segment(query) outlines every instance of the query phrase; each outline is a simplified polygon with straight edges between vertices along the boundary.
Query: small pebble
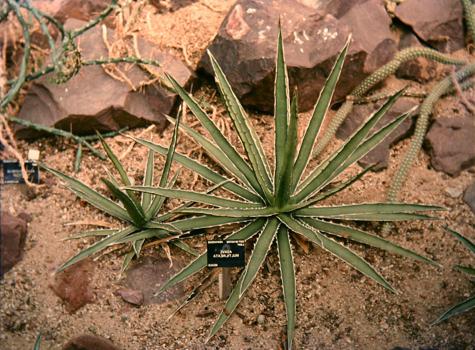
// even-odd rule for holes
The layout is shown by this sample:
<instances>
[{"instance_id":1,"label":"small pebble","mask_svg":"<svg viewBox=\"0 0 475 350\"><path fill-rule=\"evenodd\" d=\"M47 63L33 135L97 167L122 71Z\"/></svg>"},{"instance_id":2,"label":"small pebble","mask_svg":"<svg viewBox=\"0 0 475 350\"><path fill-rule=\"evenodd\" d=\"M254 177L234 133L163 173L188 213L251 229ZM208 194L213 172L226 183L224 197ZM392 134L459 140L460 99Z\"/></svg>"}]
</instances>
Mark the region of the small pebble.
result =
<instances>
[{"instance_id":1,"label":"small pebble","mask_svg":"<svg viewBox=\"0 0 475 350\"><path fill-rule=\"evenodd\" d=\"M452 198L457 198L461 196L463 192L463 190L459 188L451 187L447 187L445 191L447 195L448 195Z\"/></svg>"},{"instance_id":2,"label":"small pebble","mask_svg":"<svg viewBox=\"0 0 475 350\"><path fill-rule=\"evenodd\" d=\"M264 324L265 320L265 316L261 314L257 317L257 323L261 325Z\"/></svg>"}]
</instances>

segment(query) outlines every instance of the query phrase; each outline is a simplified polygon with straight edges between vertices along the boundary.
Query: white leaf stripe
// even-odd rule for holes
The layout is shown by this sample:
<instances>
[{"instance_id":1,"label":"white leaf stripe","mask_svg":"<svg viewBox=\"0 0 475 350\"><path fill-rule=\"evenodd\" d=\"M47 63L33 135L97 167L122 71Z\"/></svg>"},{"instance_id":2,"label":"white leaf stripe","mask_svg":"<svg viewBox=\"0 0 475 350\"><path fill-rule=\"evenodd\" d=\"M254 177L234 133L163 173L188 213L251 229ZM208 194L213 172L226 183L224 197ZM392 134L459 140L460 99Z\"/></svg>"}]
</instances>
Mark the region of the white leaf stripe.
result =
<instances>
[{"instance_id":1,"label":"white leaf stripe","mask_svg":"<svg viewBox=\"0 0 475 350\"><path fill-rule=\"evenodd\" d=\"M313 111L312 116L305 130L306 131L301 144L297 159L294 166L294 175L291 187L291 192L294 191L310 159L310 156L316 140L319 135L323 119L324 119L330 105L336 85L343 67L351 38L350 36L345 45L339 54L337 59L333 66L331 71L325 82L321 90Z\"/></svg>"},{"instance_id":2,"label":"white leaf stripe","mask_svg":"<svg viewBox=\"0 0 475 350\"><path fill-rule=\"evenodd\" d=\"M197 173L207 180L208 180L216 184L222 183L228 180L227 178L217 173L205 166L190 158L179 153L175 153L174 160L189 169ZM256 194L233 182L225 182L222 187L244 199L246 199L255 202L262 202L262 199ZM147 147L160 154L165 155L168 149L164 147L142 139L131 138L137 142Z\"/></svg>"},{"instance_id":3,"label":"white leaf stripe","mask_svg":"<svg viewBox=\"0 0 475 350\"><path fill-rule=\"evenodd\" d=\"M212 205L224 207L235 208L244 208L242 209L258 208L263 205L259 203L245 202L223 198L215 196L208 194L184 190L162 188L158 187L154 187L132 186L125 189L129 189L142 192L148 192L156 195L163 196L170 198L174 198Z\"/></svg>"}]
</instances>

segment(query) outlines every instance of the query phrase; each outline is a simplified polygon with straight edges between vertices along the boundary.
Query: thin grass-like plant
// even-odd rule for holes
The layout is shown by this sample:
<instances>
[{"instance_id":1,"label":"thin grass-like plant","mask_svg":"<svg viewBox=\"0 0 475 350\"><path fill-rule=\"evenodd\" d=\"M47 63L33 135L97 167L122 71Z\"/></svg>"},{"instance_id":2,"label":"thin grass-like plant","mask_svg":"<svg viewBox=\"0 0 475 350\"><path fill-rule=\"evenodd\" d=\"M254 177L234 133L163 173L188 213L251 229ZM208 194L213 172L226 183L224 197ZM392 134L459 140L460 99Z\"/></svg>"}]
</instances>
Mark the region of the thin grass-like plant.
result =
<instances>
[{"instance_id":1,"label":"thin grass-like plant","mask_svg":"<svg viewBox=\"0 0 475 350\"><path fill-rule=\"evenodd\" d=\"M468 311L475 308L475 295L472 296L453 306L437 318L433 323L434 325L444 321L452 317ZM464 245L471 253L475 254L475 243L458 232L448 228L445 229L450 233ZM472 277L475 277L475 268L467 266L460 265L456 265L454 268Z\"/></svg>"},{"instance_id":2,"label":"thin grass-like plant","mask_svg":"<svg viewBox=\"0 0 475 350\"><path fill-rule=\"evenodd\" d=\"M326 159L310 170L308 165L316 139L322 136L322 123L330 104L348 50L349 40L340 53L318 99L300 145L297 138L298 118L297 92L290 96L282 36L279 30L277 50L275 89L275 163L271 168L264 153L261 143L246 114L214 56L209 54L218 87L245 152L245 157L227 140L191 95L186 92L172 77L168 76L170 83L211 137L206 137L181 123L181 129L202 146L207 153L222 169L223 175L181 154L175 154L174 160L183 166L192 170L211 183L222 184L221 188L227 190L230 196L219 196L185 190L146 186L130 186L125 189L199 203L177 211L188 216L171 223L184 231L202 227L213 227L234 223L243 223L241 228L229 234L226 238L232 240L254 240L254 248L220 315L210 332L209 338L213 337L234 311L255 278L273 244L277 246L287 319L287 347L291 349L296 322L296 284L292 244L306 239L340 259L390 291L395 290L375 268L343 243L340 238L370 246L433 265L437 265L434 261L371 233L351 227L347 223L354 221L396 221L432 219L422 211L442 210L438 206L398 203L366 203L328 206L320 202L337 194L361 178L369 169L364 170L354 177L335 183L340 174L375 147L407 118L409 113L403 114L374 133L369 133L395 102L402 92L396 93L377 111L340 147ZM207 266L206 254L202 254L162 286L160 292L184 280ZM167 154L168 149L144 140L136 140L157 153Z\"/></svg>"},{"instance_id":3,"label":"thin grass-like plant","mask_svg":"<svg viewBox=\"0 0 475 350\"><path fill-rule=\"evenodd\" d=\"M68 238L73 239L95 236L106 237L81 251L63 264L57 271L62 271L73 264L99 252L112 245L127 244L131 245L131 251L125 256L122 267L122 272L126 269L134 257L139 257L144 243L147 239L159 240L165 243L168 242L192 254L196 254L194 250L182 241L175 239L182 231L166 221L170 219L170 213L158 215L166 199L164 196L145 193L139 195L135 192L130 190L123 191L120 187L133 185L133 181L127 174L122 164L104 139L100 137L104 149L108 157L119 176L120 184L107 169L108 177L101 179L117 202L103 195L80 181L57 170L50 168L42 163L42 167L64 181L67 187L79 197L98 209L124 223L123 227L112 229L103 229L87 231ZM165 164L159 182L159 186L164 188L171 187L175 181L176 177L169 180L169 174L176 145L179 120L177 120L175 131L170 146L167 151ZM143 186L152 186L154 177L154 151L149 150L144 173Z\"/></svg>"}]
</instances>

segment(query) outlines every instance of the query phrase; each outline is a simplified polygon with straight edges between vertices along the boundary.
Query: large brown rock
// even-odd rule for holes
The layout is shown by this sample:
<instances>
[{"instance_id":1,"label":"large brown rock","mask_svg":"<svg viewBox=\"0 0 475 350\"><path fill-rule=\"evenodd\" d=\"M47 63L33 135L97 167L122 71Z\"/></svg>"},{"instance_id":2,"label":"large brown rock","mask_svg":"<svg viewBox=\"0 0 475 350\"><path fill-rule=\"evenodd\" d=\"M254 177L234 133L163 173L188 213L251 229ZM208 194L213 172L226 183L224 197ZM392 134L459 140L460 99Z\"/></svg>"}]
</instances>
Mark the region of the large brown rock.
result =
<instances>
[{"instance_id":1,"label":"large brown rock","mask_svg":"<svg viewBox=\"0 0 475 350\"><path fill-rule=\"evenodd\" d=\"M443 70L442 65L435 62L424 57L420 57L404 62L401 64L396 72L396 77L403 79L408 79L423 83L439 78L441 78ZM402 50L411 47L423 47L416 35L410 32L404 31L401 34L399 45L399 49Z\"/></svg>"},{"instance_id":2,"label":"large brown rock","mask_svg":"<svg viewBox=\"0 0 475 350\"><path fill-rule=\"evenodd\" d=\"M340 99L347 95L367 74L370 70L386 61L388 57L373 56L371 63L366 63L367 59L379 46L379 51L396 48L393 36L389 29L390 20L379 0L353 1L346 4L341 1L327 1L323 3L299 0L274 0L265 2L254 0L239 0L227 15L209 49L220 63L236 94L243 104L264 111L273 111L273 91L278 21L280 15L284 41L286 62L289 68L289 78L291 86L298 86L301 110L309 110L314 104L338 53L343 46L351 31L353 35L353 41L336 92L335 98ZM209 74L213 73L206 53L200 63L200 67Z\"/></svg>"},{"instance_id":3,"label":"large brown rock","mask_svg":"<svg viewBox=\"0 0 475 350\"><path fill-rule=\"evenodd\" d=\"M441 51L450 52L460 49L464 46L463 13L463 9L460 0L404 0L396 9L395 14L399 20L408 25L414 30L418 37Z\"/></svg>"},{"instance_id":4,"label":"large brown rock","mask_svg":"<svg viewBox=\"0 0 475 350\"><path fill-rule=\"evenodd\" d=\"M437 170L442 171L452 176L457 176L463 170L475 164L475 124L472 117L468 115L453 117L437 117L426 136L426 140L428 144L431 161L432 166Z\"/></svg>"},{"instance_id":5,"label":"large brown rock","mask_svg":"<svg viewBox=\"0 0 475 350\"><path fill-rule=\"evenodd\" d=\"M63 23L68 19L73 18L87 21L99 15L111 2L110 0L33 0L31 2L33 6L52 16Z\"/></svg>"},{"instance_id":6,"label":"large brown rock","mask_svg":"<svg viewBox=\"0 0 475 350\"><path fill-rule=\"evenodd\" d=\"M112 343L112 342L105 338L93 335L84 334L76 337L70 340L63 346L62 350L119 350L119 348Z\"/></svg>"},{"instance_id":7,"label":"large brown rock","mask_svg":"<svg viewBox=\"0 0 475 350\"><path fill-rule=\"evenodd\" d=\"M69 267L65 270L56 274L51 285L52 289L59 298L63 301L68 312L73 313L88 303L91 303L94 299L94 295L92 291L91 282L94 269L94 265L91 260L87 259L79 262Z\"/></svg>"},{"instance_id":8,"label":"large brown rock","mask_svg":"<svg viewBox=\"0 0 475 350\"><path fill-rule=\"evenodd\" d=\"M136 65L119 64L119 68L126 72L127 78L131 84L112 78L99 66L83 66L78 74L63 84L56 84L51 81L51 75L41 78L33 83L20 110L19 117L39 124L73 131L78 134L94 133L96 131L108 131L117 130L125 126L132 127L140 126L149 123L156 123L159 129L164 129L166 122L164 115L172 112L176 96L157 83L141 87L141 83L149 80L149 75ZM142 57L158 60L163 66L156 70L161 74L167 72L174 76L182 85L186 85L191 77L191 72L183 63L167 53L161 52L148 42L139 38L138 47ZM102 37L101 27L95 27L81 36L79 45L83 60L90 60L109 56ZM30 129L21 128L16 132L19 137L27 138L38 136L38 132ZM67 20L66 27L79 27L85 23L77 20ZM114 32L108 28L108 35L111 41L114 39Z\"/></svg>"},{"instance_id":9,"label":"large brown rock","mask_svg":"<svg viewBox=\"0 0 475 350\"><path fill-rule=\"evenodd\" d=\"M17 263L22 259L27 233L27 221L19 216L14 216L4 210L0 214L0 259L1 257L0 266L0 277L2 277L4 273L8 271Z\"/></svg>"},{"instance_id":10,"label":"large brown rock","mask_svg":"<svg viewBox=\"0 0 475 350\"><path fill-rule=\"evenodd\" d=\"M412 119L409 117L390 134L375 148L371 151L358 162L361 166L366 167L370 165L374 165L373 170L378 171L387 168L390 147L408 135L412 126ZM383 101L364 105L356 105L337 131L336 136L340 139L345 140L349 138L366 119L383 104ZM418 103L413 99L403 97L399 99L380 121L375 125L374 132L417 105Z\"/></svg>"}]
</instances>

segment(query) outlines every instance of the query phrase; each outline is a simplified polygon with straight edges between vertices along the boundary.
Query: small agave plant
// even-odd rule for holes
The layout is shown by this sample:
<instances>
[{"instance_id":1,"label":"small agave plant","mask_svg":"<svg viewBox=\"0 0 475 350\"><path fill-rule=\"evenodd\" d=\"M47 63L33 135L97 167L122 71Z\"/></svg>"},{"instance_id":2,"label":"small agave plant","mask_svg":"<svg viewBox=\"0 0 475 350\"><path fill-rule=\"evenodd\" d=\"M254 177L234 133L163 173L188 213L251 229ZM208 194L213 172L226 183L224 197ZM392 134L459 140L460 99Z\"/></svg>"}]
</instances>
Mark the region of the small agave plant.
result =
<instances>
[{"instance_id":1,"label":"small agave plant","mask_svg":"<svg viewBox=\"0 0 475 350\"><path fill-rule=\"evenodd\" d=\"M213 55L209 53L216 81L230 116L244 148L246 157L242 156L224 136L191 95L186 92L172 77L168 76L170 83L212 138L207 137L182 124L181 129L198 142L223 170L224 176L193 160L177 153L174 160L197 173L207 180L227 190L232 198L185 190L145 186L130 186L125 189L205 204L200 206L195 204L177 211L188 216L172 223L176 227L193 229L205 227L213 227L234 223L243 223L241 228L229 234L226 238L234 240L255 240L252 252L209 336L214 336L236 308L245 293L255 278L274 242L277 246L287 319L287 347L291 349L296 321L296 284L292 244L294 239L310 241L342 260L390 291L395 291L386 280L365 260L346 246L339 238L343 238L435 265L433 261L414 252L399 246L375 235L346 225L352 221L391 221L429 219L420 211L441 210L438 206L398 203L366 203L330 206L321 204L322 201L337 194L361 178L368 169L353 177L338 184L334 182L342 172L374 148L408 117L408 112L370 135L371 130L391 107L402 92L395 94L377 111L336 151L314 168L306 171L315 141L321 134L321 125L328 108L348 50L349 41L340 53L318 99L300 145L297 138L298 117L297 94L293 95L291 103L282 37L279 30L277 50L275 89L275 167L270 167L260 142L243 108L234 93L225 75ZM171 287L206 267L207 263L206 254L202 254L162 286L159 292ZM154 151L164 155L169 151L165 148L144 140L136 140Z\"/></svg>"},{"instance_id":2,"label":"small agave plant","mask_svg":"<svg viewBox=\"0 0 475 350\"><path fill-rule=\"evenodd\" d=\"M444 313L436 320L432 324L436 324L446 320L451 317L455 316L468 311L475 308L475 295L472 296L461 302L453 306ZM468 239L458 232L447 228L445 229L450 233L456 238L471 252L475 255L475 243ZM473 277L475 276L475 268L467 266L457 265L455 268Z\"/></svg>"},{"instance_id":3,"label":"small agave plant","mask_svg":"<svg viewBox=\"0 0 475 350\"><path fill-rule=\"evenodd\" d=\"M111 245L124 244L130 244L132 249L125 257L122 268L123 272L134 257L139 256L146 239L156 239L155 243L168 242L192 254L196 255L193 249L180 240L175 239L178 234L182 232L179 228L165 222L174 215L170 213L158 215L167 197L145 193L140 196L135 192L130 190L124 191L119 187L131 186L132 181L128 176L123 166L104 139L100 137L104 149L108 157L117 171L122 184L117 182L112 174L108 171L108 179L104 178L101 179L118 203L91 188L82 182L59 171L48 167L43 164L41 166L65 182L67 187L79 197L100 210L124 223L123 227L114 229L102 229L83 232L67 239L75 239L94 236L107 236L81 251L62 265L57 271L61 271L77 262L103 250ZM169 149L159 183L160 187L172 186L176 179L168 180L173 156L177 139L177 130L175 130ZM154 152L150 149L145 168L143 186L152 186L154 175Z\"/></svg>"}]
</instances>

